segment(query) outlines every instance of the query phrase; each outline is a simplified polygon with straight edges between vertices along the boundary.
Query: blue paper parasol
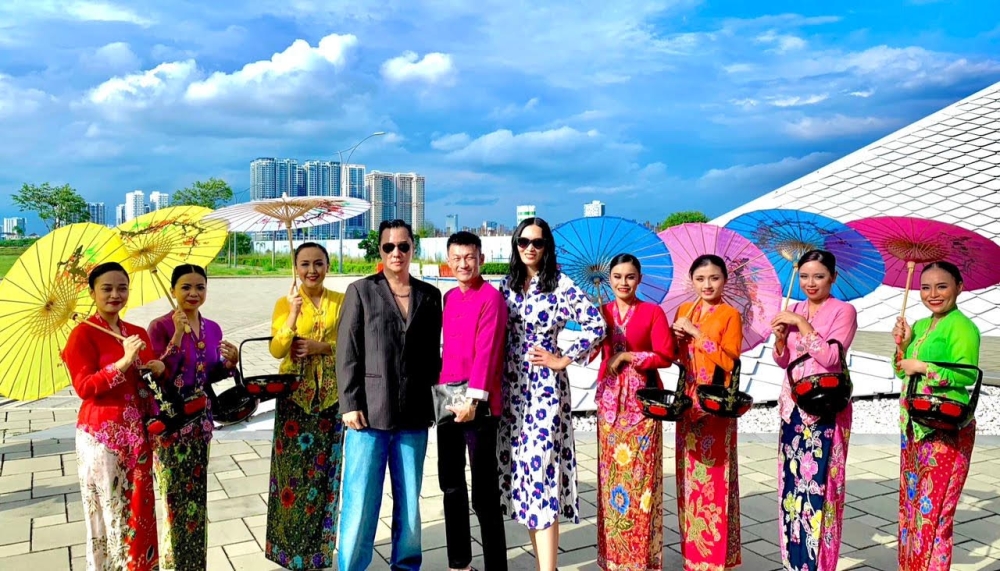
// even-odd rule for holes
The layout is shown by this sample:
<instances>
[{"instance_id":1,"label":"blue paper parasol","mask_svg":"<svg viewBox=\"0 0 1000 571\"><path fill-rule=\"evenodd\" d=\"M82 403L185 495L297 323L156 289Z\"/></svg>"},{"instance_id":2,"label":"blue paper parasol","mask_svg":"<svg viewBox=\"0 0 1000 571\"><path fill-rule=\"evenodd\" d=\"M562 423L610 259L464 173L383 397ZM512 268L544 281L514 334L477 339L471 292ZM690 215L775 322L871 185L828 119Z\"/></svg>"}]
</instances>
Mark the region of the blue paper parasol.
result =
<instances>
[{"instance_id":1,"label":"blue paper parasol","mask_svg":"<svg viewBox=\"0 0 1000 571\"><path fill-rule=\"evenodd\" d=\"M634 255L642 265L642 281L637 293L639 299L659 304L666 296L672 279L673 267L670 254L665 243L651 230L634 222L616 217L589 217L575 219L562 224L553 229L560 270L570 278L595 301L607 302L615 298L609 283L611 259L617 254L626 253Z\"/></svg>"},{"instance_id":2,"label":"blue paper parasol","mask_svg":"<svg viewBox=\"0 0 1000 571\"><path fill-rule=\"evenodd\" d=\"M798 285L796 261L807 251L817 249L829 251L836 257L837 269L837 278L831 293L835 298L846 301L862 297L875 290L881 284L885 271L884 261L876 248L860 233L837 220L813 213L803 211L783 209L772 209L749 212L739 216L729 222L726 227L744 236L764 251L774 266L784 289L795 299L806 298Z\"/></svg>"}]
</instances>

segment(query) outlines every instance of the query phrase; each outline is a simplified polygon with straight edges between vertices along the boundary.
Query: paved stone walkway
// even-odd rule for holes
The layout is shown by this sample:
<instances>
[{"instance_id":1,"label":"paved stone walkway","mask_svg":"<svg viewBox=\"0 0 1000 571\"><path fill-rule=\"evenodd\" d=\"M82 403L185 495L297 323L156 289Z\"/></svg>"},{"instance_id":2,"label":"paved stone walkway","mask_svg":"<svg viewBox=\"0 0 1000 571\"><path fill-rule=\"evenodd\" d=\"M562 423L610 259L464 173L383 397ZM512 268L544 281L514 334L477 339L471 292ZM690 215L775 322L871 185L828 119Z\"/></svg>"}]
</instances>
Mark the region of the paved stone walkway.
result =
<instances>
[{"instance_id":1,"label":"paved stone walkway","mask_svg":"<svg viewBox=\"0 0 1000 571\"><path fill-rule=\"evenodd\" d=\"M73 439L45 437L41 433L71 432L79 400L69 390L34 403L0 402L0 568L5 571L84 570L84 536ZM209 570L280 569L262 558L271 442L263 440L218 440L212 445L209 469ZM898 501L898 440L894 437L854 435L849 452L847 501L840 569L895 570L895 550ZM1000 570L1000 438L979 438L972 467L958 511L954 570ZM742 502L743 570L758 571L777 569L776 435L741 435L739 453ZM593 433L577 433L582 520L579 525L561 525L559 569L570 570L596 569L596 443ZM275 298L287 292L288 282L271 279L250 279L240 282L240 295L211 297L205 313L223 323L228 338L241 339L269 333L259 315L270 310ZM437 482L436 451L432 434L422 488L424 570L447 569L441 495ZM665 569L682 569L683 563L679 555L674 478L673 438L668 433L664 453ZM512 571L535 569L525 528L508 522L507 533ZM381 512L373 570L388 570L391 503L387 485ZM248 350L245 359L248 374L274 367L264 348ZM142 324L168 310L164 300L132 312L126 319ZM478 527L473 516L474 565L482 566Z\"/></svg>"}]
</instances>

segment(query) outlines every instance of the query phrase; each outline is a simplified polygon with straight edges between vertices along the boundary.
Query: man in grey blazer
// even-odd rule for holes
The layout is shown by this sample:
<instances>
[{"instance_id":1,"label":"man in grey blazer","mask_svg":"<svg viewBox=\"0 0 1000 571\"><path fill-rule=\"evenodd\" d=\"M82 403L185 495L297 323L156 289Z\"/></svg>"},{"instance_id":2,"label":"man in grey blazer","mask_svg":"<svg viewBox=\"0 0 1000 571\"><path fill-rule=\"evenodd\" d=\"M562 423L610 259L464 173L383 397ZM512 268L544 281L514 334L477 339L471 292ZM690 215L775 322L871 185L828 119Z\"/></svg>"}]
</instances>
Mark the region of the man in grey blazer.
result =
<instances>
[{"instance_id":1,"label":"man in grey blazer","mask_svg":"<svg viewBox=\"0 0 1000 571\"><path fill-rule=\"evenodd\" d=\"M384 221L379 226L380 250L384 271L351 283L347 288L339 325L336 358L340 408L347 431L344 447L343 482L338 564L341 571L365 571L372 560L386 466L390 474L393 503L392 542L390 568L395 571L419 571L422 562L419 499L429 428L433 420L431 387L438 382L441 369L442 296L438 288L410 276L409 268L414 248L412 228L402 220Z\"/></svg>"}]
</instances>

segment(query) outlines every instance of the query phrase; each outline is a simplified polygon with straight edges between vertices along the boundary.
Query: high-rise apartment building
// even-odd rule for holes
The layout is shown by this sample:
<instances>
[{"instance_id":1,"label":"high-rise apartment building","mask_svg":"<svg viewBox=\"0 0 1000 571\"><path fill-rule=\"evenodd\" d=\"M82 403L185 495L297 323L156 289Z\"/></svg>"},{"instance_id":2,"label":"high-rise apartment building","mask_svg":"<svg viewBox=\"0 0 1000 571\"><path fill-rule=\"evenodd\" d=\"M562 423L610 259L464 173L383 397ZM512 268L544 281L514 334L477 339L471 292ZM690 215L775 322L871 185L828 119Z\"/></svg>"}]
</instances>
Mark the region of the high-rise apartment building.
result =
<instances>
[{"instance_id":1,"label":"high-rise apartment building","mask_svg":"<svg viewBox=\"0 0 1000 571\"><path fill-rule=\"evenodd\" d=\"M115 225L117 226L123 224L126 220L126 204L117 204L115 211Z\"/></svg>"},{"instance_id":2,"label":"high-rise apartment building","mask_svg":"<svg viewBox=\"0 0 1000 571\"><path fill-rule=\"evenodd\" d=\"M415 173L396 173L395 178L397 198L396 217L406 220L416 232L423 228L425 223L425 178Z\"/></svg>"},{"instance_id":3,"label":"high-rise apartment building","mask_svg":"<svg viewBox=\"0 0 1000 571\"><path fill-rule=\"evenodd\" d=\"M523 220L537 216L536 211L536 205L518 205L516 208L516 218L517 224L520 224Z\"/></svg>"},{"instance_id":4,"label":"high-rise apartment building","mask_svg":"<svg viewBox=\"0 0 1000 571\"><path fill-rule=\"evenodd\" d=\"M448 235L455 233L459 230L458 221L458 214L447 214L446 217L445 231Z\"/></svg>"},{"instance_id":5,"label":"high-rise apartment building","mask_svg":"<svg viewBox=\"0 0 1000 571\"><path fill-rule=\"evenodd\" d=\"M147 212L144 192L141 190L135 190L125 195L125 222L141 216Z\"/></svg>"},{"instance_id":6,"label":"high-rise apartment building","mask_svg":"<svg viewBox=\"0 0 1000 571\"><path fill-rule=\"evenodd\" d=\"M169 193L157 192L153 191L149 196L148 206L150 211L160 210L169 206Z\"/></svg>"},{"instance_id":7,"label":"high-rise apartment building","mask_svg":"<svg viewBox=\"0 0 1000 571\"><path fill-rule=\"evenodd\" d=\"M266 157L253 160L250 165L251 171L251 189L250 187L251 200L259 200L279 197L277 179L277 163L275 159Z\"/></svg>"},{"instance_id":8,"label":"high-rise apartment building","mask_svg":"<svg viewBox=\"0 0 1000 571\"><path fill-rule=\"evenodd\" d=\"M26 218L22 217L10 217L3 219L3 232L6 237L14 237L26 234ZM19 228L21 232L17 232Z\"/></svg>"},{"instance_id":9,"label":"high-rise apartment building","mask_svg":"<svg viewBox=\"0 0 1000 571\"><path fill-rule=\"evenodd\" d=\"M584 204L584 217L601 217L605 215L605 204L597 200Z\"/></svg>"},{"instance_id":10,"label":"high-rise apartment building","mask_svg":"<svg viewBox=\"0 0 1000 571\"><path fill-rule=\"evenodd\" d=\"M103 225L108 225L107 216L107 211L104 202L92 202L88 204L88 210L91 224L92 223Z\"/></svg>"},{"instance_id":11,"label":"high-rise apartment building","mask_svg":"<svg viewBox=\"0 0 1000 571\"><path fill-rule=\"evenodd\" d=\"M375 230L381 222L398 218L396 210L396 191L394 174L377 171L372 171L366 175L365 180L366 193L370 198L372 206L370 213L370 227Z\"/></svg>"},{"instance_id":12,"label":"high-rise apartment building","mask_svg":"<svg viewBox=\"0 0 1000 571\"><path fill-rule=\"evenodd\" d=\"M371 201L371 197L366 186L366 165L352 164L343 165L342 175L343 179L342 186L346 189L345 196ZM364 238L372 228L370 212L348 219L345 229L345 238Z\"/></svg>"}]
</instances>

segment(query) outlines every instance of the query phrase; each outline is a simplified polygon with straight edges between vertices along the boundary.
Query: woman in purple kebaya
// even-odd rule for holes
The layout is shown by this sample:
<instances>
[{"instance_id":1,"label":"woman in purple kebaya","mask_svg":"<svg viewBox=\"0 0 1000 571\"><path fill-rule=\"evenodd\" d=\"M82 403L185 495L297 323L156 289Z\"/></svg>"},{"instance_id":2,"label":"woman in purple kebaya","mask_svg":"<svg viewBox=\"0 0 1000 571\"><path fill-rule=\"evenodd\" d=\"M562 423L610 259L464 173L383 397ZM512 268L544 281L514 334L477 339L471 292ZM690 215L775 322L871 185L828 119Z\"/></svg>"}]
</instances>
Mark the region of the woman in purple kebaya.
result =
<instances>
[{"instance_id":1,"label":"woman in purple kebaya","mask_svg":"<svg viewBox=\"0 0 1000 571\"><path fill-rule=\"evenodd\" d=\"M163 437L153 437L155 475L159 485L165 520L161 564L163 568L181 571L205 569L207 540L206 512L209 447L213 426L209 402L201 422L190 423L177 433ZM199 314L207 293L207 274L201 266L185 264L174 268L171 280L171 295L176 299L177 309L152 321L148 330L154 352L161 358L165 366L165 392L178 396L180 401L205 392L210 380L231 375L239 359L237 347L224 340L220 326Z\"/></svg>"}]
</instances>

